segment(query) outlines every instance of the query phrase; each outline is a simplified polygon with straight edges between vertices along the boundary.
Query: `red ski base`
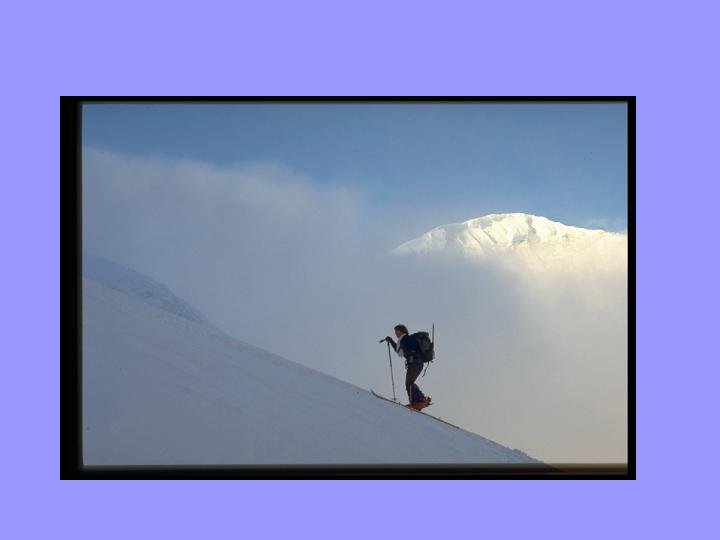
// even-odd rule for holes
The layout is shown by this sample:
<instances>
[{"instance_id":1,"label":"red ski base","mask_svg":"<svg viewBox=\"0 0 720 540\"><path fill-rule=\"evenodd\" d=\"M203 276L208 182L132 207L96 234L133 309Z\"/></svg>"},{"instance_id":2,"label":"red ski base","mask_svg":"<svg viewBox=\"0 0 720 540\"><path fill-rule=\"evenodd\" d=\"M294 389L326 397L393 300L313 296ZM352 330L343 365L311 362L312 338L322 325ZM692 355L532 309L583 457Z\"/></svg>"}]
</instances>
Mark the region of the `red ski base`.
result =
<instances>
[{"instance_id":1,"label":"red ski base","mask_svg":"<svg viewBox=\"0 0 720 540\"><path fill-rule=\"evenodd\" d=\"M395 404L422 414L428 417L444 423L449 425L458 429L463 429L458 426L434 416L424 413L420 410L412 407L409 405L404 405L398 402L380 395L371 390L372 395L376 397ZM421 408L434 404L431 402Z\"/></svg>"}]
</instances>

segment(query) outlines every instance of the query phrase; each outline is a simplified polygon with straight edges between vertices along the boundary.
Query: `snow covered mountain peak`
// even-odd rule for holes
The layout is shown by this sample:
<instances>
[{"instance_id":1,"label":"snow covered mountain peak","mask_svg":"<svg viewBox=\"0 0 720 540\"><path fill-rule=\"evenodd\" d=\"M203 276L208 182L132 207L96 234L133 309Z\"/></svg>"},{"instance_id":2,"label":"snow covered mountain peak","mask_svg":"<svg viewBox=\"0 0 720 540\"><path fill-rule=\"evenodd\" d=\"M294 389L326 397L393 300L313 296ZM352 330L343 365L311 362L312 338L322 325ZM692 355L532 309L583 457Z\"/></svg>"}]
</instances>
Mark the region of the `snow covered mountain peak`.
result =
<instances>
[{"instance_id":1,"label":"snow covered mountain peak","mask_svg":"<svg viewBox=\"0 0 720 540\"><path fill-rule=\"evenodd\" d=\"M570 226L539 216L523 213L488 214L462 222L436 227L417 238L404 243L393 250L396 255L413 254L423 256L442 253L455 254L477 259L495 258L505 262L521 262L524 267L536 270L545 270L553 268L572 269L589 265L607 270L627 261L627 238L625 234Z\"/></svg>"}]
</instances>

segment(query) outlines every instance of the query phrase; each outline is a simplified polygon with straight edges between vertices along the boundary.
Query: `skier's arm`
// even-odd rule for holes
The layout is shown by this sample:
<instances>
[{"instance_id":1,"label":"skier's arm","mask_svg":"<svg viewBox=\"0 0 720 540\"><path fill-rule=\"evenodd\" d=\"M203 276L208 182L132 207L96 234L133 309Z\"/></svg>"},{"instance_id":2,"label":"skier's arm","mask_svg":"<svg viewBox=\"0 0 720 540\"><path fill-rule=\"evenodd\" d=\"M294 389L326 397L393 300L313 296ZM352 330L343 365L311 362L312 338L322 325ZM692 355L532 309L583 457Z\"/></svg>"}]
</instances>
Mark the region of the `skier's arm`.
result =
<instances>
[{"instance_id":1,"label":"skier's arm","mask_svg":"<svg viewBox=\"0 0 720 540\"><path fill-rule=\"evenodd\" d=\"M394 340L389 336L388 335L385 339L393 348L393 350L397 351L397 346Z\"/></svg>"},{"instance_id":2,"label":"skier's arm","mask_svg":"<svg viewBox=\"0 0 720 540\"><path fill-rule=\"evenodd\" d=\"M402 341L404 336L399 339L397 345L396 346L393 342L393 346L398 356L403 357L405 356L405 352L403 347L402 345L403 341Z\"/></svg>"}]
</instances>

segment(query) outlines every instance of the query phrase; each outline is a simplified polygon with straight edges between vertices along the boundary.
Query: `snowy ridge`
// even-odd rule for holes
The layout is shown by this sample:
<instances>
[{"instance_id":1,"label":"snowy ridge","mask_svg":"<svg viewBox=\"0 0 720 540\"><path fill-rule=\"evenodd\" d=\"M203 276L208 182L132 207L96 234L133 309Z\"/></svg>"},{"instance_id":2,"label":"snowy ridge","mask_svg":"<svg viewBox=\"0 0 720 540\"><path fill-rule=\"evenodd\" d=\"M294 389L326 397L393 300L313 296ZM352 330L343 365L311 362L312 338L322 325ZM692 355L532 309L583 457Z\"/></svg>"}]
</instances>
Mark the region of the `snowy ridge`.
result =
<instances>
[{"instance_id":1,"label":"snowy ridge","mask_svg":"<svg viewBox=\"0 0 720 540\"><path fill-rule=\"evenodd\" d=\"M166 310L131 292L120 291L93 280L84 279L83 364L83 448L85 465L194 464L417 463L540 463L518 450L510 449L490 440L378 399L370 392L249 345L229 337L183 315Z\"/></svg>"},{"instance_id":2,"label":"snowy ridge","mask_svg":"<svg viewBox=\"0 0 720 540\"><path fill-rule=\"evenodd\" d=\"M403 243L391 252L396 255L412 254L422 256L443 253L455 254L477 259L492 258L506 262L522 263L524 267L537 270L556 269L571 269L592 267L608 270L621 266L627 258L627 238L625 234L569 226L540 216L522 213L492 214L462 222L436 227L417 238Z\"/></svg>"},{"instance_id":3,"label":"snowy ridge","mask_svg":"<svg viewBox=\"0 0 720 540\"><path fill-rule=\"evenodd\" d=\"M147 303L158 307L169 312L206 326L212 326L202 313L176 296L164 285L155 281L150 277L136 272L118 264L92 254L85 254L83 258L83 276L114 289L142 299Z\"/></svg>"}]
</instances>

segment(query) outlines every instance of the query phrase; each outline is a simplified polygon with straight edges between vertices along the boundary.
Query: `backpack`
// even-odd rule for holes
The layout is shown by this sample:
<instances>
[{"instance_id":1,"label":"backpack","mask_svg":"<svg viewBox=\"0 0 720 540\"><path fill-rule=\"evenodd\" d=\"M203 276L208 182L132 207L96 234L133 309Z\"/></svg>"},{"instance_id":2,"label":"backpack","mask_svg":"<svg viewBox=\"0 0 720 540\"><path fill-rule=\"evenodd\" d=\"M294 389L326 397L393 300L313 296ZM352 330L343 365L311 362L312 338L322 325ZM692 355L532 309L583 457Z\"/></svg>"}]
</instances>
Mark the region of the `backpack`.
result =
<instances>
[{"instance_id":1,"label":"backpack","mask_svg":"<svg viewBox=\"0 0 720 540\"><path fill-rule=\"evenodd\" d=\"M420 358L424 362L430 362L434 360L435 356L434 349L434 345L431 340L428 332L421 331L408 336L403 341L403 345L410 354Z\"/></svg>"}]
</instances>

